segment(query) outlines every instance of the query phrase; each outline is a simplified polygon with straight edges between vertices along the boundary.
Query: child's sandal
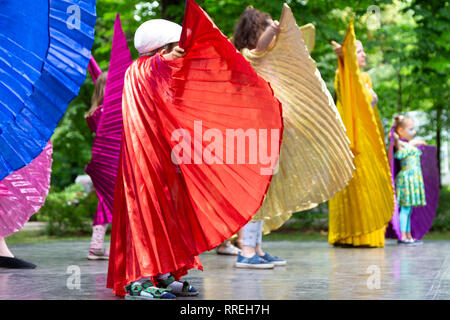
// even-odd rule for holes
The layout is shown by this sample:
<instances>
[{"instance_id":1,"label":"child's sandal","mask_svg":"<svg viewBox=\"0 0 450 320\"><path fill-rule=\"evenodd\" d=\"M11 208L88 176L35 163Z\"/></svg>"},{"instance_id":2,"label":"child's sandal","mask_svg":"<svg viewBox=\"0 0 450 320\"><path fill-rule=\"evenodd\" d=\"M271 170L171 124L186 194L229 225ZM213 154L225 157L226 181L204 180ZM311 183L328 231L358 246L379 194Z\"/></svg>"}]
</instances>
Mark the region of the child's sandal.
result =
<instances>
[{"instance_id":1,"label":"child's sandal","mask_svg":"<svg viewBox=\"0 0 450 320\"><path fill-rule=\"evenodd\" d=\"M174 295L182 297L196 296L200 293L197 290L186 281L183 282L182 292L178 292L173 290L171 291ZM176 281L174 277L172 276L171 276L164 280L160 279L156 280L158 281L158 285L162 288L169 288L169 285Z\"/></svg>"},{"instance_id":2,"label":"child's sandal","mask_svg":"<svg viewBox=\"0 0 450 320\"><path fill-rule=\"evenodd\" d=\"M167 289L163 289L155 287L151 281L147 281L139 285L131 284L126 286L124 290L128 293L124 296L126 300L145 300L166 299L175 299L176 297L170 292L173 291L169 288Z\"/></svg>"}]
</instances>

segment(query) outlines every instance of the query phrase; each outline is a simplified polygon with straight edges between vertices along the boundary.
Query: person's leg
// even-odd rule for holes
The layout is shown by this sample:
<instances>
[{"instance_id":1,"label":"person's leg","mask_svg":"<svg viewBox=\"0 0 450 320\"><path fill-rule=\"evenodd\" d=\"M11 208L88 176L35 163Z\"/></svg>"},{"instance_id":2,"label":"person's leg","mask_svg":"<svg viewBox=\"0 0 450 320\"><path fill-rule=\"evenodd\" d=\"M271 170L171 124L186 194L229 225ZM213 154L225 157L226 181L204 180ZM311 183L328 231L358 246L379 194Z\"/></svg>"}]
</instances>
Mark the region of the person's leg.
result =
<instances>
[{"instance_id":1,"label":"person's leg","mask_svg":"<svg viewBox=\"0 0 450 320\"><path fill-rule=\"evenodd\" d=\"M399 222L402 240L402 241L406 241L407 240L408 224L409 219L411 211L411 207L405 206L401 206L399 212Z\"/></svg>"},{"instance_id":2,"label":"person's leg","mask_svg":"<svg viewBox=\"0 0 450 320\"><path fill-rule=\"evenodd\" d=\"M260 221L259 230L259 234L257 239L256 252L260 258L264 259L265 260L270 263L274 264L276 266L281 266L286 265L287 262L284 260L275 256L272 256L268 253L263 251L262 248L262 241L263 225L263 221Z\"/></svg>"},{"instance_id":3,"label":"person's leg","mask_svg":"<svg viewBox=\"0 0 450 320\"><path fill-rule=\"evenodd\" d=\"M242 249L243 229L240 229L237 233L237 239L235 240L235 244L234 244L237 248Z\"/></svg>"},{"instance_id":4,"label":"person's leg","mask_svg":"<svg viewBox=\"0 0 450 320\"><path fill-rule=\"evenodd\" d=\"M255 250L257 255L258 254L260 256L264 256L265 254L265 253L262 249L262 239L263 225L263 221L256 222L260 225L258 225L258 233L256 241L256 245Z\"/></svg>"},{"instance_id":5,"label":"person's leg","mask_svg":"<svg viewBox=\"0 0 450 320\"><path fill-rule=\"evenodd\" d=\"M151 278L149 277L144 277L134 282L129 284L125 289L127 293L124 299L132 299L130 300L139 299L175 299L176 296L171 293L171 289L163 289L156 287Z\"/></svg>"},{"instance_id":6,"label":"person's leg","mask_svg":"<svg viewBox=\"0 0 450 320\"><path fill-rule=\"evenodd\" d=\"M413 239L411 233L411 221L412 207L408 207L410 208L408 213L407 220L406 232L406 236L408 240L413 241Z\"/></svg>"},{"instance_id":7,"label":"person's leg","mask_svg":"<svg viewBox=\"0 0 450 320\"><path fill-rule=\"evenodd\" d=\"M94 249L103 249L104 247L104 239L107 228L107 224L103 225L97 225L93 226L93 232L91 242L91 248Z\"/></svg>"},{"instance_id":8,"label":"person's leg","mask_svg":"<svg viewBox=\"0 0 450 320\"><path fill-rule=\"evenodd\" d=\"M256 249L258 245L261 251L262 227L262 222L249 222L243 229L243 242L242 253L238 255L237 263L234 265L238 268L270 269L274 267L274 264L264 259L257 254Z\"/></svg>"},{"instance_id":9,"label":"person's leg","mask_svg":"<svg viewBox=\"0 0 450 320\"><path fill-rule=\"evenodd\" d=\"M171 289L171 293L175 294L177 296L196 296L200 293L192 286L186 281L179 281L175 280L175 279L171 273L167 273L165 274L160 274L156 277L158 286L162 288L166 288Z\"/></svg>"},{"instance_id":10,"label":"person's leg","mask_svg":"<svg viewBox=\"0 0 450 320\"><path fill-rule=\"evenodd\" d=\"M248 222L243 228L242 250L241 255L244 257L249 258L253 257L256 253L256 248L258 236L259 228L259 222Z\"/></svg>"},{"instance_id":11,"label":"person's leg","mask_svg":"<svg viewBox=\"0 0 450 320\"><path fill-rule=\"evenodd\" d=\"M6 244L6 243L4 238L0 238L0 256L4 257L8 257L13 258L14 256L10 251Z\"/></svg>"},{"instance_id":12,"label":"person's leg","mask_svg":"<svg viewBox=\"0 0 450 320\"><path fill-rule=\"evenodd\" d=\"M412 215L413 207L410 207L410 211L408 216L406 232L407 241L408 241L412 244L418 245L423 243L422 241L417 239L413 238L411 231L411 219Z\"/></svg>"},{"instance_id":13,"label":"person's leg","mask_svg":"<svg viewBox=\"0 0 450 320\"><path fill-rule=\"evenodd\" d=\"M175 281L167 285L169 287L173 290L176 291L181 291L183 285L182 283L178 281ZM156 277L159 281L164 281L168 279L171 275L170 273L165 273L167 274L161 274Z\"/></svg>"},{"instance_id":14,"label":"person's leg","mask_svg":"<svg viewBox=\"0 0 450 320\"><path fill-rule=\"evenodd\" d=\"M37 266L33 264L14 257L14 256L11 252L7 246L4 238L0 236L0 268L24 269L33 269Z\"/></svg>"},{"instance_id":15,"label":"person's leg","mask_svg":"<svg viewBox=\"0 0 450 320\"><path fill-rule=\"evenodd\" d=\"M110 255L106 251L104 247L104 239L108 224L103 224L105 225L97 225L93 226L93 232L92 236L90 249L89 252L88 259L93 260L101 260L108 259Z\"/></svg>"}]
</instances>

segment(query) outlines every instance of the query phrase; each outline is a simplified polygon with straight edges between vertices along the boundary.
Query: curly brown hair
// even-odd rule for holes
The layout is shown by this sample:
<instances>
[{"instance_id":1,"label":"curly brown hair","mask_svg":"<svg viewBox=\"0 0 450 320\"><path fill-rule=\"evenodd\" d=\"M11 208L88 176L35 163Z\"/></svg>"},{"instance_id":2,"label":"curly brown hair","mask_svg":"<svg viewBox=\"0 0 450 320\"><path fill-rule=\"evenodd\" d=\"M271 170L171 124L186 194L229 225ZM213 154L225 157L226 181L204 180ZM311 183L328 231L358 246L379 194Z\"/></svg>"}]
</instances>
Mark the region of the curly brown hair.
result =
<instances>
[{"instance_id":1,"label":"curly brown hair","mask_svg":"<svg viewBox=\"0 0 450 320\"><path fill-rule=\"evenodd\" d=\"M237 50L241 50L244 48L252 49L256 48L259 38L261 35L269 25L269 19L272 19L268 13L265 13L251 7L248 7L241 15L235 27L233 38L233 42Z\"/></svg>"}]
</instances>

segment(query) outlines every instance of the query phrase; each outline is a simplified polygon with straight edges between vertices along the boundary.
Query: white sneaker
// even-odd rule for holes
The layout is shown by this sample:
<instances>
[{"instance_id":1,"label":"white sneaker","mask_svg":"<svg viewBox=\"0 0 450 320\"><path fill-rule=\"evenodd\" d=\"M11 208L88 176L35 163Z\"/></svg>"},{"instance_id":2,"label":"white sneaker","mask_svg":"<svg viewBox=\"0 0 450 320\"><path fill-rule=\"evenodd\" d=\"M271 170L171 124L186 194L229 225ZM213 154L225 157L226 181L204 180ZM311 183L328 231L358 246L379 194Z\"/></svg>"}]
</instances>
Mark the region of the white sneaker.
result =
<instances>
[{"instance_id":1,"label":"white sneaker","mask_svg":"<svg viewBox=\"0 0 450 320\"><path fill-rule=\"evenodd\" d=\"M109 253L107 250L103 249L95 249L91 248L87 257L88 260L109 260Z\"/></svg>"}]
</instances>

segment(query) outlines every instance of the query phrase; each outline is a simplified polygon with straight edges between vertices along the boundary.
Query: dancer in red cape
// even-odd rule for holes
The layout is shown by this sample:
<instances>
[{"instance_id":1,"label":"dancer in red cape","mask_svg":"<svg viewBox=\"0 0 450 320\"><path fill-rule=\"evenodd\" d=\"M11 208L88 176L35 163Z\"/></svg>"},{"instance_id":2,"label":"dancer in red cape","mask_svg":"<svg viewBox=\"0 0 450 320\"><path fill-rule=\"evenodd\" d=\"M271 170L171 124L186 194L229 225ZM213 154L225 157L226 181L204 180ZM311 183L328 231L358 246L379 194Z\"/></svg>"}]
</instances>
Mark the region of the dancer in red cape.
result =
<instances>
[{"instance_id":1,"label":"dancer in red cape","mask_svg":"<svg viewBox=\"0 0 450 320\"><path fill-rule=\"evenodd\" d=\"M280 102L274 96L269 84L256 74L248 62L242 57L201 8L193 1L187 0L182 31L167 20L152 20L143 24L136 32L135 45L141 57L131 65L125 77L123 101L123 122L124 128L118 178L116 185L108 279L107 286L117 294L129 297L154 298L170 297L170 292L180 295L196 294L188 284L177 281L192 268L203 269L197 255L216 247L234 234L249 221L260 207L278 160L283 128ZM253 133L260 135L254 139ZM173 289L177 284L181 289Z\"/></svg>"}]
</instances>

